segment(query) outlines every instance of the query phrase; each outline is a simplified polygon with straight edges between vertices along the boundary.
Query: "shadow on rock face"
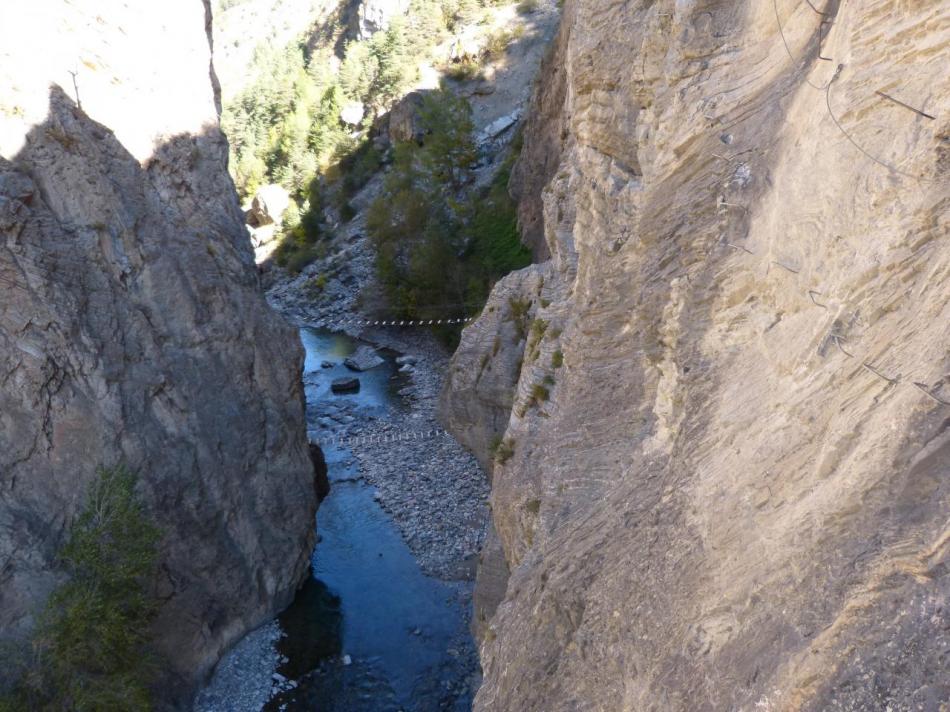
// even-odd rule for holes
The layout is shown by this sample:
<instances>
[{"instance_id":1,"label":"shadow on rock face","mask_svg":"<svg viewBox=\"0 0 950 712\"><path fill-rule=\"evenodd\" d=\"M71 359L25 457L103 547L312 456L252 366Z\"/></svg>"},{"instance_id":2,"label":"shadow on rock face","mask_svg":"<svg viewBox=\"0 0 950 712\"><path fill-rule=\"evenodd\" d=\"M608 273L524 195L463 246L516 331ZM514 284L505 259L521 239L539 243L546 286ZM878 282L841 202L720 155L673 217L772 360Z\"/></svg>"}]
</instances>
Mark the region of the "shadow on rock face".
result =
<instances>
[{"instance_id":1,"label":"shadow on rock face","mask_svg":"<svg viewBox=\"0 0 950 712\"><path fill-rule=\"evenodd\" d=\"M314 487L318 502L322 502L330 492L330 483L328 477L328 467L322 449L315 443L311 442L309 448L311 460L313 464L314 480Z\"/></svg>"},{"instance_id":2,"label":"shadow on rock face","mask_svg":"<svg viewBox=\"0 0 950 712\"><path fill-rule=\"evenodd\" d=\"M108 127L92 119L58 87L52 87L46 120L27 129L25 147L12 159L0 158L0 431L0 558L4 567L0 598L0 642L28 635L48 593L63 578L56 554L98 467L123 463L137 472L143 502L163 534L155 593L162 603L154 629L156 647L167 659L171 684L162 683L162 694L184 698L228 646L289 603L309 567L316 502L314 467L308 455L301 374L303 354L297 333L273 314L263 298L234 188L226 169L227 143L216 126L166 139L140 164Z\"/></svg>"}]
</instances>

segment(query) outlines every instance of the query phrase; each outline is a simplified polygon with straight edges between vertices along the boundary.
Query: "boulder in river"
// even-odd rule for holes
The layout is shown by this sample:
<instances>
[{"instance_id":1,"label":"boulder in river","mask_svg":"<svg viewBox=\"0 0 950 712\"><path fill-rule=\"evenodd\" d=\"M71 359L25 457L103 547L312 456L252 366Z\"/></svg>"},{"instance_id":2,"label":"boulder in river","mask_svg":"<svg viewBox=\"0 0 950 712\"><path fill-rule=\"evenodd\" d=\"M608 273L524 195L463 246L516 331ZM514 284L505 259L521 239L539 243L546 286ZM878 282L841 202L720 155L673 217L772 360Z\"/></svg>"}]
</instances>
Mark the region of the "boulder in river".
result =
<instances>
[{"instance_id":1,"label":"boulder in river","mask_svg":"<svg viewBox=\"0 0 950 712\"><path fill-rule=\"evenodd\" d=\"M347 357L344 361L345 366L355 371L366 371L376 367L384 363L384 360L372 347L364 345L359 347L351 356Z\"/></svg>"},{"instance_id":2,"label":"boulder in river","mask_svg":"<svg viewBox=\"0 0 950 712\"><path fill-rule=\"evenodd\" d=\"M338 394L343 393L351 393L358 392L360 388L360 382L358 378L352 377L345 377L333 380L331 384L331 391Z\"/></svg>"}]
</instances>

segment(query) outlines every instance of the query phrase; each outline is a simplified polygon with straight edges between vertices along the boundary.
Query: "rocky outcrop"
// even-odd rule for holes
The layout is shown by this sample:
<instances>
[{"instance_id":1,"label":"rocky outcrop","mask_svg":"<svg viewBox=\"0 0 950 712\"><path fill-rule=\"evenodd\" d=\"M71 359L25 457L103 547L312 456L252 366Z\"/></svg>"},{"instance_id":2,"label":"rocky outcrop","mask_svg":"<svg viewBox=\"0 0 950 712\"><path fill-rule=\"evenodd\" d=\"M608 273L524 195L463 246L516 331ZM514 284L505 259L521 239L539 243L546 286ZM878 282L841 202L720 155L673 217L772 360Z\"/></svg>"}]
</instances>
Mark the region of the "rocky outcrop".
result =
<instances>
[{"instance_id":1,"label":"rocky outcrop","mask_svg":"<svg viewBox=\"0 0 950 712\"><path fill-rule=\"evenodd\" d=\"M304 421L299 337L265 304L232 182L226 172L227 147L218 127L204 5L191 0L113 9L106 17L92 0L63 4L43 1L0 11L6 34L0 80L0 406L0 639L14 644L28 634L48 592L61 580L56 551L98 467L124 463L138 472L141 495L162 531L160 574L153 586L163 605L153 633L175 683L164 687L178 704L186 701L193 682L208 672L225 648L288 602L309 565L316 497Z\"/></svg>"},{"instance_id":2,"label":"rocky outcrop","mask_svg":"<svg viewBox=\"0 0 950 712\"><path fill-rule=\"evenodd\" d=\"M259 263L267 259L277 247L277 231L281 223L282 217L290 202L290 196L282 186L275 184L267 184L258 189L244 213L246 228L255 252L255 261Z\"/></svg>"},{"instance_id":3,"label":"rocky outcrop","mask_svg":"<svg viewBox=\"0 0 950 712\"><path fill-rule=\"evenodd\" d=\"M461 443L471 450L485 470L490 473L493 456L507 427L524 359L524 353L534 315L538 311L540 295L544 280L544 267L534 266L511 274L497 283L492 295L492 299L475 325L463 331L461 343L451 363L441 395L438 410L439 418Z\"/></svg>"},{"instance_id":4,"label":"rocky outcrop","mask_svg":"<svg viewBox=\"0 0 950 712\"><path fill-rule=\"evenodd\" d=\"M481 651L485 675L476 710L807 710L936 709L950 697L944 650L950 645L950 530L950 362L947 350L950 298L948 114L950 83L939 48L948 42L947 10L934 3L847 2L798 3L787 0L730 3L567 0L555 53L547 62L516 177L526 231L541 217L548 260L534 318L547 323L538 345L511 344L494 313L510 300L510 280L499 284L480 320L466 330L454 364L471 370L491 353L494 336L524 358L491 481L493 521L511 574L503 601L484 628ZM466 424L498 419L494 384L454 373L442 402L459 411L446 417L455 431L484 445L487 434L467 434ZM879 90L936 118L928 118L880 95Z\"/></svg>"},{"instance_id":5,"label":"rocky outcrop","mask_svg":"<svg viewBox=\"0 0 950 712\"><path fill-rule=\"evenodd\" d=\"M282 186L275 184L267 184L258 189L245 216L246 224L254 228L277 224L281 219L290 202L290 196Z\"/></svg>"},{"instance_id":6,"label":"rocky outcrop","mask_svg":"<svg viewBox=\"0 0 950 712\"><path fill-rule=\"evenodd\" d=\"M422 91L414 91L407 94L395 104L388 114L388 122L386 126L390 142L395 143L405 141L414 141L421 144L425 135L425 128L422 123L421 110L424 104L426 93Z\"/></svg>"},{"instance_id":7,"label":"rocky outcrop","mask_svg":"<svg viewBox=\"0 0 950 712\"><path fill-rule=\"evenodd\" d=\"M357 13L357 39L362 40L368 39L377 32L387 30L393 18L405 15L409 8L409 0L361 0Z\"/></svg>"}]
</instances>

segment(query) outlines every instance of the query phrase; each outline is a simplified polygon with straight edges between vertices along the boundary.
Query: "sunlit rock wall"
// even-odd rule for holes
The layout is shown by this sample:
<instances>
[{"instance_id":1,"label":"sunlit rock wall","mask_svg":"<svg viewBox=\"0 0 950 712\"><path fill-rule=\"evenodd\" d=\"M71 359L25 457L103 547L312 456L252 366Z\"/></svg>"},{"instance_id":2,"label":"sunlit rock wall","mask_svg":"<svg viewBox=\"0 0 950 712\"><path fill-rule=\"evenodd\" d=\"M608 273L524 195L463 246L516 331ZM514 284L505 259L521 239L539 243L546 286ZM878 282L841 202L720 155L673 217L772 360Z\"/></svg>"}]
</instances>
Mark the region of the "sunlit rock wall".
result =
<instances>
[{"instance_id":1,"label":"sunlit rock wall","mask_svg":"<svg viewBox=\"0 0 950 712\"><path fill-rule=\"evenodd\" d=\"M493 521L511 574L503 601L481 634L485 680L475 705L478 710L936 710L950 698L947 652L950 641L950 420L949 73L950 9L945 3L865 1L706 2L568 0L555 53L546 63L515 181L524 219L540 216L549 259L542 288L511 294L511 279L500 284L481 320L466 330L455 364L493 364L494 333L524 357L504 435L506 446L493 465ZM539 347L508 339L494 313L513 298L531 301L531 316L546 322ZM480 420L471 410L489 394L470 378L450 381L470 389L460 422ZM924 116L879 95L880 90L933 117Z\"/></svg>"}]
</instances>

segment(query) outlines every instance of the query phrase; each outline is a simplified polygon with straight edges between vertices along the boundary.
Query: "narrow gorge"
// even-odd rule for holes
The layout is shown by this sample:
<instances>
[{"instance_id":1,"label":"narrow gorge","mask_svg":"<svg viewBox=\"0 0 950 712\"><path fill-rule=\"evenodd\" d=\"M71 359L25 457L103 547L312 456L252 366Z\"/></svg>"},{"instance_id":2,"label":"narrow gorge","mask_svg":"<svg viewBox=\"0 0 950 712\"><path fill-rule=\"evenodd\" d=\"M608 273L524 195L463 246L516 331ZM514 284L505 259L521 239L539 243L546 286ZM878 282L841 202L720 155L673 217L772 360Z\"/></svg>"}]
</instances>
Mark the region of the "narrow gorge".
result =
<instances>
[{"instance_id":1,"label":"narrow gorge","mask_svg":"<svg viewBox=\"0 0 950 712\"><path fill-rule=\"evenodd\" d=\"M150 4L39 0L0 6L0 538L0 710L111 710L397 712L950 711L950 4L945 0L178 0Z\"/></svg>"}]
</instances>

